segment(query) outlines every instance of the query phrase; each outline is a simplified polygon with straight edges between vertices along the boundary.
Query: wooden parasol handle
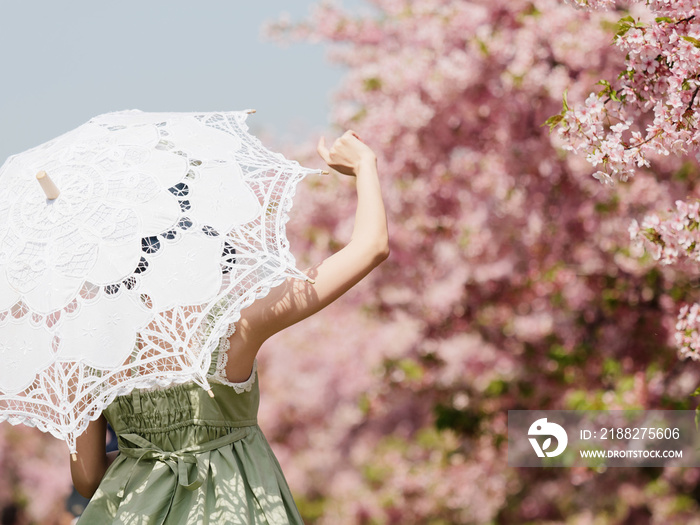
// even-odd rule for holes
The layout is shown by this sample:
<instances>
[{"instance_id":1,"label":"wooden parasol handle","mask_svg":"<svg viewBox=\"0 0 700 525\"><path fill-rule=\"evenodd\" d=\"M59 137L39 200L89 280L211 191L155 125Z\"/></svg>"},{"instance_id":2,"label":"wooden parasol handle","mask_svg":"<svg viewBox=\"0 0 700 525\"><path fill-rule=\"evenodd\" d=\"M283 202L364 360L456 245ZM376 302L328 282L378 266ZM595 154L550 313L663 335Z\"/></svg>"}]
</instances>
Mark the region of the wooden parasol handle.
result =
<instances>
[{"instance_id":1,"label":"wooden parasol handle","mask_svg":"<svg viewBox=\"0 0 700 525\"><path fill-rule=\"evenodd\" d=\"M52 200L56 199L60 194L59 190L51 179L45 171L41 170L36 175L36 177L46 195L47 199Z\"/></svg>"}]
</instances>

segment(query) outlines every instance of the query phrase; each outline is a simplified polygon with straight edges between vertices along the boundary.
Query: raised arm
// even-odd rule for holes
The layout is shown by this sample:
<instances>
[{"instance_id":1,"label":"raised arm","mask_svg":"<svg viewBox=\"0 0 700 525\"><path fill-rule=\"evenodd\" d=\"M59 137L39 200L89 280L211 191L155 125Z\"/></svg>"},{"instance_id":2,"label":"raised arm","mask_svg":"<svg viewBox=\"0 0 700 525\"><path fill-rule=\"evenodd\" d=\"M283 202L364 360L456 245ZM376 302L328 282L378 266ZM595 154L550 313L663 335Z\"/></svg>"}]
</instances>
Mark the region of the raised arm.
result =
<instances>
[{"instance_id":1,"label":"raised arm","mask_svg":"<svg viewBox=\"0 0 700 525\"><path fill-rule=\"evenodd\" d=\"M346 131L328 150L322 137L318 145L318 153L330 167L341 173L356 177L357 203L354 227L350 241L339 251L307 270L306 274L313 279L314 283L291 278L243 311L235 333L230 337L231 349L229 354L236 357L228 362L239 360L251 363L263 341L275 333L312 315L334 301L356 284L389 255L387 221L378 178L375 153L351 131Z\"/></svg>"}]
</instances>

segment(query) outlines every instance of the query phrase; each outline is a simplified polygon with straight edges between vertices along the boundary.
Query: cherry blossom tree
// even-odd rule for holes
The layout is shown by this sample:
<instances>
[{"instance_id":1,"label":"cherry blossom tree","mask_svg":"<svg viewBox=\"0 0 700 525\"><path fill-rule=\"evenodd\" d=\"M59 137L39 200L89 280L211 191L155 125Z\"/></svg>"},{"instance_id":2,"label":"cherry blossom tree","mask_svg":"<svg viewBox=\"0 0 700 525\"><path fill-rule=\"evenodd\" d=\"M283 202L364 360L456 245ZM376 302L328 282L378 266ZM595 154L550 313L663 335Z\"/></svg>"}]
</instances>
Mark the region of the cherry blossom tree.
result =
<instances>
[{"instance_id":1,"label":"cherry blossom tree","mask_svg":"<svg viewBox=\"0 0 700 525\"><path fill-rule=\"evenodd\" d=\"M666 173L659 163L650 164L650 160L670 155L699 160L700 128L697 123L700 113L700 21L697 17L700 6L695 1L675 1L652 0L634 3L630 7L645 6L619 19L614 44L626 54L624 64L615 80L600 79L602 89L589 95L584 102L569 107L565 95L563 111L548 120L552 128L560 125L559 134L565 142L564 149L585 154L589 162L599 170L592 175L607 185L626 180L642 169L642 176L663 177ZM649 250L654 259L665 265L678 264L680 259L685 259L683 267L693 272L700 260L698 209L697 193L692 190L674 202L674 208L655 210L643 218L641 226L635 218L629 228L632 239ZM675 337L681 356L700 360L700 337L697 313L700 304L684 305L680 308ZM611 0L578 0L574 2L588 9L608 9L616 4Z\"/></svg>"},{"instance_id":2,"label":"cherry blossom tree","mask_svg":"<svg viewBox=\"0 0 700 525\"><path fill-rule=\"evenodd\" d=\"M638 28L645 4L588 11L556 0L373 0L367 11L352 13L333 3L321 3L305 22L279 21L269 29L274 38L327 42L330 59L349 70L334 99L335 133L350 127L378 152L391 233L391 256L352 292L324 312L274 338L261 354L261 388L267 392L260 417L310 523L641 523L650 516L674 524L696 520L698 476L695 471L619 469L516 469L506 466L506 418L508 409L692 408L689 397L699 380L697 370L677 358L674 339L678 304L695 302L698 290L694 275L681 265L659 267L651 255L630 244L629 220L666 207L694 191L698 168L677 155L654 157L656 177L631 177L612 188L596 180L575 134L550 133L544 122L561 108L562 93L588 113L623 95L612 81L606 97L587 98L597 80L613 78L627 66L626 50L611 44L623 18L633 16L629 31ZM315 262L349 238L353 214L352 180L322 178L301 189L295 217L289 224L295 250ZM565 129L570 116L566 106L558 127ZM607 159L608 174L621 180Z\"/></svg>"},{"instance_id":3,"label":"cherry blossom tree","mask_svg":"<svg viewBox=\"0 0 700 525\"><path fill-rule=\"evenodd\" d=\"M20 514L26 516L30 523L39 523L49 525L69 524L69 518L65 508L65 498L70 494L71 488L68 460L65 443L35 429L23 426L14 427L3 423L0 427L0 503L0 514L4 516L12 514L13 507Z\"/></svg>"}]
</instances>

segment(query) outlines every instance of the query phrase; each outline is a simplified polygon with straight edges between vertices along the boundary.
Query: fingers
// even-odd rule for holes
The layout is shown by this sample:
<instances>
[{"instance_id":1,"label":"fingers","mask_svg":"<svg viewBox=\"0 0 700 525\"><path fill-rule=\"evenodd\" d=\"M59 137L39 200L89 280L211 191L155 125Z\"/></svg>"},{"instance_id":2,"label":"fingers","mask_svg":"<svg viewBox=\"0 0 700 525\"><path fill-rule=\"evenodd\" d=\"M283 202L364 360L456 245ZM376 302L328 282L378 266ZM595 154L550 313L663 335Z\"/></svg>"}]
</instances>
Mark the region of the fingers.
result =
<instances>
[{"instance_id":1,"label":"fingers","mask_svg":"<svg viewBox=\"0 0 700 525\"><path fill-rule=\"evenodd\" d=\"M331 167L337 169L336 165L341 164L348 164L353 156L358 154L368 147L354 130L348 130L338 137L330 148L326 147L325 137L320 137L317 146L317 151L320 157Z\"/></svg>"},{"instance_id":2,"label":"fingers","mask_svg":"<svg viewBox=\"0 0 700 525\"><path fill-rule=\"evenodd\" d=\"M348 140L352 141L352 138L356 138L359 139L359 136L352 130L348 130L341 136L341 140L347 141Z\"/></svg>"},{"instance_id":3,"label":"fingers","mask_svg":"<svg viewBox=\"0 0 700 525\"><path fill-rule=\"evenodd\" d=\"M335 156L338 149L338 145L341 145L347 142L349 136L347 133L337 139L330 148L330 149L326 147L325 141L325 137L321 137L318 143L317 150L322 159L330 166L333 161L333 157Z\"/></svg>"},{"instance_id":4,"label":"fingers","mask_svg":"<svg viewBox=\"0 0 700 525\"><path fill-rule=\"evenodd\" d=\"M364 140L363 142L361 138L354 130L347 130L343 135L341 138L346 142L353 142L356 140L364 144Z\"/></svg>"},{"instance_id":5,"label":"fingers","mask_svg":"<svg viewBox=\"0 0 700 525\"><path fill-rule=\"evenodd\" d=\"M327 156L332 154L334 150L335 143L343 144L344 143L352 142L353 139L357 139L361 141L359 135L355 132L351 130L348 130L336 140L330 150L326 147L325 142L325 137L320 137L317 148L318 153L320 154L325 161ZM327 155L325 157L323 152Z\"/></svg>"}]
</instances>

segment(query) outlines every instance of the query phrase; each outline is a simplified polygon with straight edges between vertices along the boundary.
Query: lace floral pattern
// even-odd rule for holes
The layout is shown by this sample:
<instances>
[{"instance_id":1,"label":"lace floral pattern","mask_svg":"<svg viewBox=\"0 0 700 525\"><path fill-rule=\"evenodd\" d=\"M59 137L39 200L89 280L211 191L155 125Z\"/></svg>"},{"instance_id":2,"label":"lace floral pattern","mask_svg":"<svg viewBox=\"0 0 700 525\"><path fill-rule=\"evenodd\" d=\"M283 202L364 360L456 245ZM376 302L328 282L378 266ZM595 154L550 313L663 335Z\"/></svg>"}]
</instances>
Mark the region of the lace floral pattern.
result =
<instances>
[{"instance_id":1,"label":"lace floral pattern","mask_svg":"<svg viewBox=\"0 0 700 525\"><path fill-rule=\"evenodd\" d=\"M158 389L193 381L207 389L209 378L243 392L252 389L257 369L256 361L249 379L237 384L225 379L228 342L226 332L240 317L240 311L289 278L307 279L297 268L285 232L297 184L308 174L319 173L268 150L248 130L246 112L180 113L147 113L136 110L99 115L79 128L34 149L13 156L0 167L0 181L7 190L0 195L0 423L33 425L65 441L74 453L76 437L117 397L138 389ZM47 171L62 193L49 203L36 182L37 172Z\"/></svg>"},{"instance_id":2,"label":"lace floral pattern","mask_svg":"<svg viewBox=\"0 0 700 525\"><path fill-rule=\"evenodd\" d=\"M212 356L216 361L216 366L214 372L206 376L209 382L216 383L228 386L232 388L239 394L251 391L255 381L257 369L257 360L255 358L250 376L244 382L233 382L228 380L226 376L226 368L228 361L228 351L230 347L230 343L228 339L235 331L235 324L231 323L225 335L220 338L218 348L213 352ZM142 388L139 390L146 391L165 390L168 386L151 386L153 387Z\"/></svg>"}]
</instances>

